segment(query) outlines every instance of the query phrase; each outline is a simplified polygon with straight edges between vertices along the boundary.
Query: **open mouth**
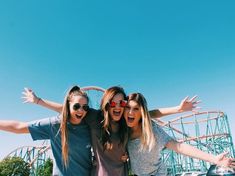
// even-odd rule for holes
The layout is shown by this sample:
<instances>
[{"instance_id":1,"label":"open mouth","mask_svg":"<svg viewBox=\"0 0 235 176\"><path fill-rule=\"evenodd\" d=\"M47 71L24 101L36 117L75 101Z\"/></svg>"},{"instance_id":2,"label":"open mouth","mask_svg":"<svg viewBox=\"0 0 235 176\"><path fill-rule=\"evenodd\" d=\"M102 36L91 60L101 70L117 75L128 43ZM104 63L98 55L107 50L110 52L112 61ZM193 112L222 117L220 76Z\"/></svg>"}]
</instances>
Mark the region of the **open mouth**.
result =
<instances>
[{"instance_id":1,"label":"open mouth","mask_svg":"<svg viewBox=\"0 0 235 176\"><path fill-rule=\"evenodd\" d=\"M129 123L132 123L133 122L135 118L131 117L127 117L129 118L127 119Z\"/></svg>"},{"instance_id":2,"label":"open mouth","mask_svg":"<svg viewBox=\"0 0 235 176\"><path fill-rule=\"evenodd\" d=\"M115 116L120 116L121 114L121 110L114 110L113 113Z\"/></svg>"},{"instance_id":3,"label":"open mouth","mask_svg":"<svg viewBox=\"0 0 235 176\"><path fill-rule=\"evenodd\" d=\"M77 114L75 115L77 119L81 119L82 117L82 115Z\"/></svg>"}]
</instances>

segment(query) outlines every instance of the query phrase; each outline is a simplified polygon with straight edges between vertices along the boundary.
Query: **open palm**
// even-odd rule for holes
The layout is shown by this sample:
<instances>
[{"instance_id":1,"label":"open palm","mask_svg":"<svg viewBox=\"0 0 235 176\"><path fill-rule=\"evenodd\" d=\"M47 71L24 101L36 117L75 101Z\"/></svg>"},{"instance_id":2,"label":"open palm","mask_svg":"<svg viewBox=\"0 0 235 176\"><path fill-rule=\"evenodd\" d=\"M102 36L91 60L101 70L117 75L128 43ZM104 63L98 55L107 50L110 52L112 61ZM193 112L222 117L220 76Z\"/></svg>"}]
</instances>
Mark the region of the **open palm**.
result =
<instances>
[{"instance_id":1,"label":"open palm","mask_svg":"<svg viewBox=\"0 0 235 176\"><path fill-rule=\"evenodd\" d=\"M23 103L36 103L38 100L39 99L36 95L32 90L33 89L25 88L24 89L23 93L22 91L23 97L22 95Z\"/></svg>"},{"instance_id":2,"label":"open palm","mask_svg":"<svg viewBox=\"0 0 235 176\"><path fill-rule=\"evenodd\" d=\"M196 106L202 101L198 100L197 101L197 96L193 96L190 100L188 96L184 98L181 102L179 106L179 108L181 112L192 111L196 112L199 108L200 109L201 108Z\"/></svg>"}]
</instances>

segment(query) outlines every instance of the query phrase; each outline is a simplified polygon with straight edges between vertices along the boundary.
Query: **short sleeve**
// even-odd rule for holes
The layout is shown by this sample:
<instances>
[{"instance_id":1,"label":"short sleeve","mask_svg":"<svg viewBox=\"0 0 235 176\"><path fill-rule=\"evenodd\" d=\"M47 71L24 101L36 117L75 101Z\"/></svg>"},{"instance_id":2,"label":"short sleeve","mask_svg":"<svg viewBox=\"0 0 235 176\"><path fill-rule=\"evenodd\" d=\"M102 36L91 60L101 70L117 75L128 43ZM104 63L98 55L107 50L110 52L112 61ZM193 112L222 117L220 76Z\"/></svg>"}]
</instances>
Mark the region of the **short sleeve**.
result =
<instances>
[{"instance_id":1,"label":"short sleeve","mask_svg":"<svg viewBox=\"0 0 235 176\"><path fill-rule=\"evenodd\" d=\"M97 126L101 120L100 121L102 114L101 116L101 111L99 110L93 109L91 108L88 112L84 119L86 123L87 123L90 128L96 128Z\"/></svg>"},{"instance_id":2,"label":"short sleeve","mask_svg":"<svg viewBox=\"0 0 235 176\"><path fill-rule=\"evenodd\" d=\"M153 130L154 134L157 139L157 142L160 147L161 148L165 148L166 144L170 141L175 140L167 134L162 128L162 127L157 124L156 122L152 121L153 126Z\"/></svg>"},{"instance_id":3,"label":"short sleeve","mask_svg":"<svg viewBox=\"0 0 235 176\"><path fill-rule=\"evenodd\" d=\"M30 133L33 140L41 140L50 139L51 125L51 118L45 118L47 119L43 119L34 121L28 123L28 128Z\"/></svg>"}]
</instances>

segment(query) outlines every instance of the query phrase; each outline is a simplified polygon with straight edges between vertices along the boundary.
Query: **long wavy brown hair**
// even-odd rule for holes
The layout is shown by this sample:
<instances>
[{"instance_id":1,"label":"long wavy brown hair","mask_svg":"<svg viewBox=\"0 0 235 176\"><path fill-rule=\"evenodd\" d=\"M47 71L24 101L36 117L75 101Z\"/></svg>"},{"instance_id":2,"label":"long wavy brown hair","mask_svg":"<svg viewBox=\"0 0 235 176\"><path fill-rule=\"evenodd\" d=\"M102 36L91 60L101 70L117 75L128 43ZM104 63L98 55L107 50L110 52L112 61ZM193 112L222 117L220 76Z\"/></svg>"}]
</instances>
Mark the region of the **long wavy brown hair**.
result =
<instances>
[{"instance_id":1,"label":"long wavy brown hair","mask_svg":"<svg viewBox=\"0 0 235 176\"><path fill-rule=\"evenodd\" d=\"M101 138L101 142L104 148L104 150L111 150L113 145L110 137L112 132L111 123L112 118L110 114L109 113L109 102L113 99L115 95L120 94L122 94L124 98L125 99L126 99L126 95L123 88L118 86L114 86L109 88L104 92L104 94L101 100L100 108L102 111L104 118L103 122L102 120ZM120 139L120 144L124 146L126 145L128 139L127 126L124 117L120 117L122 118L118 121L119 126L119 130L118 132Z\"/></svg>"},{"instance_id":2,"label":"long wavy brown hair","mask_svg":"<svg viewBox=\"0 0 235 176\"><path fill-rule=\"evenodd\" d=\"M69 163L68 154L69 156L68 140L69 136L68 135L67 123L71 117L70 112L69 104L71 100L74 96L82 96L86 98L87 99L87 103L89 103L89 99L86 93L82 91L81 90L79 86L74 86L68 90L64 99L63 108L62 107L61 117L62 117L60 126L61 138L62 152L62 156L63 162L65 167L67 167Z\"/></svg>"}]
</instances>

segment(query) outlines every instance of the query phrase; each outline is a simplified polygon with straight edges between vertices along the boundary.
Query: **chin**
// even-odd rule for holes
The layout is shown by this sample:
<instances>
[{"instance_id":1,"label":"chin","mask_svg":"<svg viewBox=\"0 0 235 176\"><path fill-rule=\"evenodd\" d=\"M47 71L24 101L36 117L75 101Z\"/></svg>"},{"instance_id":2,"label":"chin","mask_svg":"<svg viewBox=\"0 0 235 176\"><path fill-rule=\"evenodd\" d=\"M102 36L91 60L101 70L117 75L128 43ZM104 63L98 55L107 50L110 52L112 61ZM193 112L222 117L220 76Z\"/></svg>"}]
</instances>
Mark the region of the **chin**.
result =
<instances>
[{"instance_id":1,"label":"chin","mask_svg":"<svg viewBox=\"0 0 235 176\"><path fill-rule=\"evenodd\" d=\"M82 117L81 119L76 119L75 122L80 123L82 121Z\"/></svg>"},{"instance_id":2,"label":"chin","mask_svg":"<svg viewBox=\"0 0 235 176\"><path fill-rule=\"evenodd\" d=\"M74 118L72 121L73 124L77 124L81 123L81 122L83 118L80 119Z\"/></svg>"},{"instance_id":3,"label":"chin","mask_svg":"<svg viewBox=\"0 0 235 176\"><path fill-rule=\"evenodd\" d=\"M111 119L114 121L120 121L121 117L116 117Z\"/></svg>"},{"instance_id":4,"label":"chin","mask_svg":"<svg viewBox=\"0 0 235 176\"><path fill-rule=\"evenodd\" d=\"M132 128L134 126L127 124L128 127Z\"/></svg>"},{"instance_id":5,"label":"chin","mask_svg":"<svg viewBox=\"0 0 235 176\"><path fill-rule=\"evenodd\" d=\"M133 124L127 123L127 126L131 128L134 127Z\"/></svg>"}]
</instances>

